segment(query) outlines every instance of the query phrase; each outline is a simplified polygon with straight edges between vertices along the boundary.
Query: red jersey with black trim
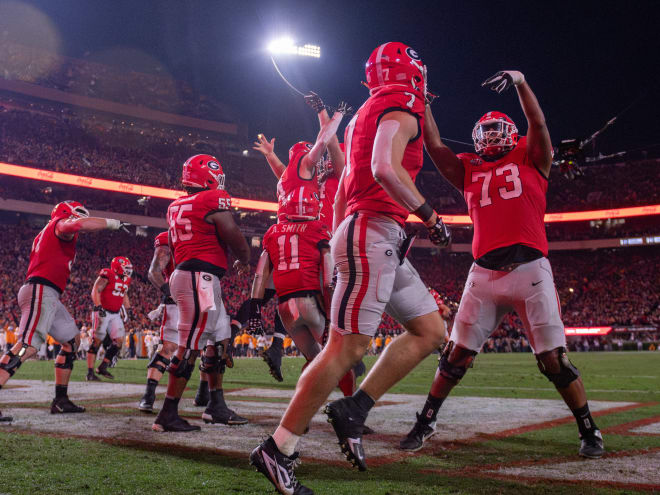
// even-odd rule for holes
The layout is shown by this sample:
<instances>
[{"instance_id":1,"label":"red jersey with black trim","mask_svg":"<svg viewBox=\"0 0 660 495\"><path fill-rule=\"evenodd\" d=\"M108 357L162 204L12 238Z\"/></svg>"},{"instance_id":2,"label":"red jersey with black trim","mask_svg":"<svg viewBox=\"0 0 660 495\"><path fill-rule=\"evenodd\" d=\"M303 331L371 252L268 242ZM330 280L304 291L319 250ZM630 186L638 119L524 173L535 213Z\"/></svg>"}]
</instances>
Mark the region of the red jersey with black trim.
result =
<instances>
[{"instance_id":1,"label":"red jersey with black trim","mask_svg":"<svg viewBox=\"0 0 660 495\"><path fill-rule=\"evenodd\" d=\"M464 167L464 195L470 217L474 225L474 234L472 246L473 256L476 260L494 249L520 244L537 249L547 256L548 246L544 223L544 219L548 181L532 162L527 152L526 137L521 137L516 147L504 156L493 162L486 161L474 153L464 153L457 155Z\"/></svg>"},{"instance_id":2,"label":"red jersey with black trim","mask_svg":"<svg viewBox=\"0 0 660 495\"><path fill-rule=\"evenodd\" d=\"M77 232L71 241L61 240L55 233L55 230L57 222L65 219L59 219L51 220L35 238L32 246L26 280L35 277L47 280L52 284L59 288L61 292L64 292L75 257L75 250L78 237Z\"/></svg>"},{"instance_id":3,"label":"red jersey with black trim","mask_svg":"<svg viewBox=\"0 0 660 495\"><path fill-rule=\"evenodd\" d=\"M278 208L277 214L278 222L287 221L283 209L283 202L288 194L295 189L306 186L312 186L318 194L319 192L319 184L316 166L313 170L313 177L310 179L301 178L299 172L300 162L307 153L297 153L292 159L281 176L277 184Z\"/></svg>"},{"instance_id":4,"label":"red jersey with black trim","mask_svg":"<svg viewBox=\"0 0 660 495\"><path fill-rule=\"evenodd\" d=\"M331 174L320 186L319 197L320 195L320 213L319 220L330 229L333 227L334 208L334 201L339 185L339 181L335 175Z\"/></svg>"},{"instance_id":5,"label":"red jersey with black trim","mask_svg":"<svg viewBox=\"0 0 660 495\"><path fill-rule=\"evenodd\" d=\"M157 235L154 241L154 250L161 246L166 246L169 250L168 235L168 230ZM164 277L166 282L167 282L175 267L173 258L170 254L170 258L163 272Z\"/></svg>"},{"instance_id":6,"label":"red jersey with black trim","mask_svg":"<svg viewBox=\"0 0 660 495\"><path fill-rule=\"evenodd\" d=\"M105 268L100 271L98 277L107 279L107 284L101 292L100 294L101 306L105 309L114 312L118 312L123 304L124 297L127 292L131 282L131 277L120 277L112 270L108 268Z\"/></svg>"},{"instance_id":7,"label":"red jersey with black trim","mask_svg":"<svg viewBox=\"0 0 660 495\"><path fill-rule=\"evenodd\" d=\"M306 291L321 291L321 266L322 262L321 249L329 247L330 232L326 226L318 220L304 222L281 222L270 227L263 238L263 248L268 252L273 268L273 281L278 297L297 292Z\"/></svg>"},{"instance_id":8,"label":"red jersey with black trim","mask_svg":"<svg viewBox=\"0 0 660 495\"><path fill-rule=\"evenodd\" d=\"M414 181L423 163L423 130L425 108L424 101L417 96L398 87L385 87L376 90L357 112L346 128L345 135L346 156L345 175L343 182L347 203L346 216L359 210L381 215L388 215L403 225L410 212L393 200L374 179L371 168L373 146L379 122L382 117L391 111L401 111L409 113L418 118L419 134L407 144L402 161L402 166Z\"/></svg>"},{"instance_id":9,"label":"red jersey with black trim","mask_svg":"<svg viewBox=\"0 0 660 495\"><path fill-rule=\"evenodd\" d=\"M172 202L168 208L167 218L169 227L168 234L175 266L192 259L200 260L226 270L227 266L227 257L224 246L219 243L214 224L206 222L206 217L214 212L229 210L231 206L231 198L225 190L214 189L201 192L179 198Z\"/></svg>"}]
</instances>

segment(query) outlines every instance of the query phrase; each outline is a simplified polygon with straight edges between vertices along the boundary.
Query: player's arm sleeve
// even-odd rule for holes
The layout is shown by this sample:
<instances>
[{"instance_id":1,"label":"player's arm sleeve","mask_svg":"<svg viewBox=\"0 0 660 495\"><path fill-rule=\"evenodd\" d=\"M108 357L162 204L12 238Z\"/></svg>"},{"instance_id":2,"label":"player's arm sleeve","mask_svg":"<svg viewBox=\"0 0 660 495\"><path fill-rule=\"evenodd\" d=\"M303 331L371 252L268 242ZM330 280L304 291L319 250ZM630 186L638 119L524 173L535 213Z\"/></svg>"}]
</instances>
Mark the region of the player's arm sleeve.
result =
<instances>
[{"instance_id":1,"label":"player's arm sleeve","mask_svg":"<svg viewBox=\"0 0 660 495\"><path fill-rule=\"evenodd\" d=\"M464 171L463 164L449 147L442 142L437 125L429 105L426 105L425 111L424 130L424 143L426 151L437 169L447 181L449 181L459 192L463 193L464 177Z\"/></svg>"}]
</instances>

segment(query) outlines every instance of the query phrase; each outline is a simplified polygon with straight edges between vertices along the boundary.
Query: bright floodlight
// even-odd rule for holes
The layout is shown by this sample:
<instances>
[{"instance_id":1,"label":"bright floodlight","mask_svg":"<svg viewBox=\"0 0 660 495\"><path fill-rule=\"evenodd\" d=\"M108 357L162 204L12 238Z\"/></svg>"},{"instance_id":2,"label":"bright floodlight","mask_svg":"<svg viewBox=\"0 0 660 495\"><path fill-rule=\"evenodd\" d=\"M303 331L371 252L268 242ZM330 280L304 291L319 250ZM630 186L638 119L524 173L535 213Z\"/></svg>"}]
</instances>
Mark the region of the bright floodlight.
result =
<instances>
[{"instance_id":1,"label":"bright floodlight","mask_svg":"<svg viewBox=\"0 0 660 495\"><path fill-rule=\"evenodd\" d=\"M300 46L296 46L293 40L289 37L283 37L270 42L267 49L273 54L287 54L310 57L316 58L320 58L320 47L315 45L307 44Z\"/></svg>"}]
</instances>

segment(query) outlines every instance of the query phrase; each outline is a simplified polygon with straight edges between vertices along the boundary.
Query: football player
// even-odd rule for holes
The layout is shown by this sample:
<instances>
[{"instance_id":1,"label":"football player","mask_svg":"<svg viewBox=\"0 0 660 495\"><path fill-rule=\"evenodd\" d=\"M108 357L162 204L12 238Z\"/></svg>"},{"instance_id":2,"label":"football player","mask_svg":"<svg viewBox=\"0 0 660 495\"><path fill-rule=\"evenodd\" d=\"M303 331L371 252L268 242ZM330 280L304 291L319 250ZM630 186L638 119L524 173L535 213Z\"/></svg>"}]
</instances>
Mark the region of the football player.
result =
<instances>
[{"instance_id":1,"label":"football player","mask_svg":"<svg viewBox=\"0 0 660 495\"><path fill-rule=\"evenodd\" d=\"M528 125L528 136L519 136L517 127L509 117L501 112L491 111L482 116L475 125L472 135L476 153L455 154L442 142L429 107L426 112L425 145L434 163L447 180L463 193L474 227L472 250L475 260L469 272L449 343L443 352L429 395L413 429L400 444L405 450L418 450L433 429L439 408L450 392L459 382L490 335L499 325L505 314L515 310L521 319L541 372L551 381L575 416L581 440L579 455L591 458L601 457L604 452L602 436L590 413L585 390L579 371L568 359L560 305L547 255L548 247L544 224L548 181L552 159L552 145L542 110L523 74L517 71L501 71L482 83L499 93L514 86Z\"/></svg>"},{"instance_id":2,"label":"football player","mask_svg":"<svg viewBox=\"0 0 660 495\"><path fill-rule=\"evenodd\" d=\"M153 431L189 431L200 430L199 426L190 424L178 415L178 404L192 372L196 358L209 339L212 345L206 345L202 366L209 378L210 403L203 414L213 420L221 405L218 379L223 353L215 344L218 319L226 316L222 299L220 281L227 269L226 245L237 258L233 267L241 273L249 271L250 250L245 238L234 221L231 212L231 198L224 188L225 178L219 161L211 155L194 155L183 164L182 183L187 194L172 202L167 212L169 242L176 267L169 279L170 292L179 310L177 349L167 368L170 374L165 402L152 427ZM225 338L229 339L230 331Z\"/></svg>"},{"instance_id":3,"label":"football player","mask_svg":"<svg viewBox=\"0 0 660 495\"><path fill-rule=\"evenodd\" d=\"M296 446L308 423L342 376L361 359L378 327L385 311L404 325L407 331L393 340L373 367L354 395L330 403L325 410L338 437L342 452L361 470L367 469L362 441L364 422L375 401L444 341L445 329L437 305L407 258L404 225L409 214L417 215L428 228L431 240L438 246L448 246L451 236L440 218L415 187L414 180L422 166L426 71L417 53L403 43L388 42L375 49L366 64L366 74L370 95L348 125L345 132L346 162L340 183L346 204L337 210L347 215L339 225L331 240L331 252L339 273L331 307L331 324L329 342L300 378L293 397L275 433L252 451L250 461L282 493L312 493L295 479L294 466L297 457Z\"/></svg>"},{"instance_id":4,"label":"football player","mask_svg":"<svg viewBox=\"0 0 660 495\"><path fill-rule=\"evenodd\" d=\"M112 259L110 268L105 268L101 270L93 286L91 295L94 306L92 313L92 341L87 356L88 373L86 377L87 381L98 381L99 379L94 373L94 366L98 349L108 334L113 342L106 349L105 356L95 372L107 378L114 379L114 377L107 369L112 362L113 358L119 354L126 334L123 320L119 313L122 306L126 309L130 308L130 301L128 297L128 292L133 271L133 266L128 258L121 256Z\"/></svg>"},{"instance_id":5,"label":"football player","mask_svg":"<svg viewBox=\"0 0 660 495\"><path fill-rule=\"evenodd\" d=\"M73 404L68 397L68 385L80 339L80 333L73 318L60 301L60 297L65 289L75 257L76 245L80 233L122 229L126 230L125 224L115 219L91 217L83 205L75 201L63 201L53 208L50 221L34 239L25 284L19 289L18 300L21 312L19 340L0 360L0 388L10 379L24 361L35 355L48 334L62 346L55 360L55 397L51 404L51 414L84 412L85 408Z\"/></svg>"}]
</instances>

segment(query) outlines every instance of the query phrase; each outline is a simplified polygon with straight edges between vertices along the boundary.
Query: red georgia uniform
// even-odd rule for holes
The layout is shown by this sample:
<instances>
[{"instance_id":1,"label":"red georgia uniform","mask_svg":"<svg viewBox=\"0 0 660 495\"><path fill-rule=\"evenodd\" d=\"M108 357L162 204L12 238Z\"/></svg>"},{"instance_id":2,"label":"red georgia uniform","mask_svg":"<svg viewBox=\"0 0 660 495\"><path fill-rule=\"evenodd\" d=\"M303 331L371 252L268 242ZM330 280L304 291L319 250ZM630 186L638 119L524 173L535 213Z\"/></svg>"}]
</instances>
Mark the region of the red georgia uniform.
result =
<instances>
[{"instance_id":1,"label":"red georgia uniform","mask_svg":"<svg viewBox=\"0 0 660 495\"><path fill-rule=\"evenodd\" d=\"M154 241L154 249L155 249L161 246L167 246L169 249L168 240L168 230L157 235ZM164 277L166 282L168 281L171 274L174 270L174 261L171 255L170 258L163 272Z\"/></svg>"},{"instance_id":2,"label":"red georgia uniform","mask_svg":"<svg viewBox=\"0 0 660 495\"><path fill-rule=\"evenodd\" d=\"M434 298L435 301L438 306L439 311L440 310L440 306L444 304L444 301L438 292L434 289L429 287L429 291Z\"/></svg>"},{"instance_id":3,"label":"red georgia uniform","mask_svg":"<svg viewBox=\"0 0 660 495\"><path fill-rule=\"evenodd\" d=\"M281 222L270 227L263 238L263 247L268 253L273 266L273 280L278 297L306 291L321 291L320 277L321 249L329 247L330 232L322 222L316 220L305 222Z\"/></svg>"},{"instance_id":4,"label":"red georgia uniform","mask_svg":"<svg viewBox=\"0 0 660 495\"><path fill-rule=\"evenodd\" d=\"M472 246L473 256L476 260L494 249L520 244L537 249L547 256L548 246L544 223L544 214L546 210L546 196L548 181L535 166L527 154L526 137L522 137L515 148L503 157L493 162L485 161L475 153L463 153L458 155L464 167L464 196L468 207L469 215L474 224L474 234Z\"/></svg>"},{"instance_id":5,"label":"red georgia uniform","mask_svg":"<svg viewBox=\"0 0 660 495\"><path fill-rule=\"evenodd\" d=\"M284 171L279 180L277 185L278 205L278 210L277 214L278 222L287 221L283 209L283 202L287 195L295 189L306 186L313 186L318 194L319 192L319 186L316 166L313 170L313 177L310 179L304 179L300 177L299 172L300 163L306 153L300 153L295 155Z\"/></svg>"},{"instance_id":6,"label":"red georgia uniform","mask_svg":"<svg viewBox=\"0 0 660 495\"><path fill-rule=\"evenodd\" d=\"M330 229L333 225L334 209L334 201L338 188L339 182L337 178L334 174L331 174L320 187L320 207L321 205L319 220Z\"/></svg>"},{"instance_id":7,"label":"red georgia uniform","mask_svg":"<svg viewBox=\"0 0 660 495\"><path fill-rule=\"evenodd\" d=\"M384 87L375 91L357 112L345 130L346 156L345 175L343 185L345 189L347 201L346 216L356 211L365 211L380 215L388 215L404 226L409 212L390 197L381 186L376 183L371 170L372 152L378 124L382 116L392 111L405 111L417 117L419 124L419 133L406 147L402 161L402 165L414 181L423 163L423 147L424 101L403 88Z\"/></svg>"},{"instance_id":8,"label":"red georgia uniform","mask_svg":"<svg viewBox=\"0 0 660 495\"><path fill-rule=\"evenodd\" d=\"M101 292L100 294L101 306L105 309L114 312L118 312L123 304L124 297L128 289L132 279L128 277L121 278L112 270L108 268L104 268L100 272L98 276L107 279L107 284Z\"/></svg>"},{"instance_id":9,"label":"red georgia uniform","mask_svg":"<svg viewBox=\"0 0 660 495\"><path fill-rule=\"evenodd\" d=\"M227 258L225 250L218 241L214 225L206 222L205 218L210 214L220 211L230 210L231 204L231 198L225 190L206 190L192 195L179 198L170 204L167 215L169 228L168 233L175 266L192 259L199 260L225 270L227 269Z\"/></svg>"},{"instance_id":10,"label":"red georgia uniform","mask_svg":"<svg viewBox=\"0 0 660 495\"><path fill-rule=\"evenodd\" d=\"M48 285L58 288L60 292L64 292L75 257L75 249L78 237L77 232L71 241L62 240L55 235L56 223L62 218L50 221L34 239L30 255L30 260L26 280L34 278L37 283L49 282Z\"/></svg>"}]
</instances>

